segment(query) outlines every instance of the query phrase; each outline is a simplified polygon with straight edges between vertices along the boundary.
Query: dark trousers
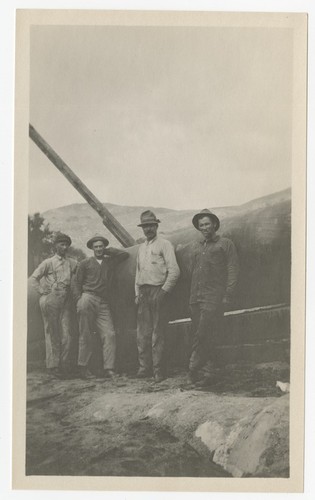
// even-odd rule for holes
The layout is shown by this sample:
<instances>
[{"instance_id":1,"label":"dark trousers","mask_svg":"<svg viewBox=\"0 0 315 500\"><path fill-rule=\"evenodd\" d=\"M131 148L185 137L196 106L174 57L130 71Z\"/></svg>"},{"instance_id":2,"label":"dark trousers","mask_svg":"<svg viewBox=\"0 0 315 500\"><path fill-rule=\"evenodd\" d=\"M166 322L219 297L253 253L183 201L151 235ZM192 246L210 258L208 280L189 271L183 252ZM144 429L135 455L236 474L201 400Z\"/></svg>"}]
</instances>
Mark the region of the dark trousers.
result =
<instances>
[{"instance_id":1,"label":"dark trousers","mask_svg":"<svg viewBox=\"0 0 315 500\"><path fill-rule=\"evenodd\" d=\"M223 308L219 307L212 310L207 309L205 305L201 302L190 305L193 335L192 345L192 349L189 364L189 369L191 372L195 372L203 368L206 363L211 363L215 364L216 358L216 346L218 337L222 326L223 312Z\"/></svg>"},{"instance_id":2,"label":"dark trousers","mask_svg":"<svg viewBox=\"0 0 315 500\"><path fill-rule=\"evenodd\" d=\"M161 286L143 285L140 289L138 310L137 317L137 336L138 358L141 372L149 372L153 369L154 374L161 373L162 367L162 361L164 349L164 341L168 320L168 305L166 296L160 304L157 299Z\"/></svg>"}]
</instances>

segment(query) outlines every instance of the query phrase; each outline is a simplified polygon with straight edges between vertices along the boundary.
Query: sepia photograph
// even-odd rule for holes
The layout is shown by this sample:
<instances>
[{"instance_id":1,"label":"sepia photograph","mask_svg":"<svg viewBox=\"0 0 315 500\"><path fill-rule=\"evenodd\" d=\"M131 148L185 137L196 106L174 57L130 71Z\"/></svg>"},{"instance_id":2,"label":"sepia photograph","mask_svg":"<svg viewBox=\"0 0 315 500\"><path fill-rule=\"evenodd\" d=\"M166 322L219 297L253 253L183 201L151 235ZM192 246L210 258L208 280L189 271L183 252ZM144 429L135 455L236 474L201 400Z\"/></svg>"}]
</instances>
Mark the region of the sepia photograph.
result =
<instances>
[{"instance_id":1,"label":"sepia photograph","mask_svg":"<svg viewBox=\"0 0 315 500\"><path fill-rule=\"evenodd\" d=\"M307 15L303 14L245 13L21 10L17 12L15 159L15 241L23 256L15 251L14 330L13 487L29 489L132 489L130 480L138 478L137 489L185 491L301 491L303 482L303 422L305 267L306 94Z\"/></svg>"}]
</instances>

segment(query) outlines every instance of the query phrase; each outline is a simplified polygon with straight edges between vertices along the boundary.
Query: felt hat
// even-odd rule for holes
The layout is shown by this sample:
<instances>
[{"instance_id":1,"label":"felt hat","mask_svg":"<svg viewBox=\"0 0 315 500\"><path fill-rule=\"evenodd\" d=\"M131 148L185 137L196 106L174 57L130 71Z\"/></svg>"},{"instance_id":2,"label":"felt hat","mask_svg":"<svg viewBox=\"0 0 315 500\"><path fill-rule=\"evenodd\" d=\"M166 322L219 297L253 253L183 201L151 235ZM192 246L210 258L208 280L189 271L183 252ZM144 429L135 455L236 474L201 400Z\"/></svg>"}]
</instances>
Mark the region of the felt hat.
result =
<instances>
[{"instance_id":1,"label":"felt hat","mask_svg":"<svg viewBox=\"0 0 315 500\"><path fill-rule=\"evenodd\" d=\"M109 242L106 238L99 234L95 234L92 238L89 239L87 243L87 247L90 249L92 249L92 246L94 242L98 241L102 241L106 248L109 244Z\"/></svg>"},{"instance_id":2,"label":"felt hat","mask_svg":"<svg viewBox=\"0 0 315 500\"><path fill-rule=\"evenodd\" d=\"M146 210L140 215L140 219L141 223L137 225L140 227L151 224L156 224L160 223L160 220L156 218L156 215L150 210Z\"/></svg>"},{"instance_id":3,"label":"felt hat","mask_svg":"<svg viewBox=\"0 0 315 500\"><path fill-rule=\"evenodd\" d=\"M195 214L192 220L192 222L196 229L199 230L198 223L199 219L206 216L210 217L213 221L215 225L215 231L217 231L219 229L220 225L220 221L218 217L208 209L204 209L199 212L200 213Z\"/></svg>"}]
</instances>

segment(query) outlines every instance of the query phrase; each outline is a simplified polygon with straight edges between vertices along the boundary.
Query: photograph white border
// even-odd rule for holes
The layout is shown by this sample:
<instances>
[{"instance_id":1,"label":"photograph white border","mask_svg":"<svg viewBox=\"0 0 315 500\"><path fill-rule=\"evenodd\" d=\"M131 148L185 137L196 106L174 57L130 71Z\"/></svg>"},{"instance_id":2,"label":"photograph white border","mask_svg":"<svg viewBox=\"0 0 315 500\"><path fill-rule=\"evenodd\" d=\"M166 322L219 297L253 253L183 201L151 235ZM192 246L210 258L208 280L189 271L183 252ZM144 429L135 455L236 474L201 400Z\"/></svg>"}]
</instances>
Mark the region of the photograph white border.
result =
<instances>
[{"instance_id":1,"label":"photograph white border","mask_svg":"<svg viewBox=\"0 0 315 500\"><path fill-rule=\"evenodd\" d=\"M24 237L26 237L26 226L20 233L20 226L19 229L19 236L17 240L15 240L15 244L14 248L15 252L15 271L19 277L21 270L26 269L25 250L25 241ZM27 194L24 187L24 177L22 180L18 177L16 180L15 192L18 199L18 204L15 205L15 216L18 223L24 212L20 210L20 205L24 206L24 209L27 205ZM22 333L25 327L24 333L24 337L18 338L19 346L18 344L17 356L15 356L15 361L19 364L19 368L23 371L25 368L25 359L23 359L23 353L18 349L22 346L24 350L26 343L26 330L25 317L24 319L19 316L19 319L15 314L15 318L19 320L22 319L18 326L18 331ZM301 213L297 213L293 214L292 226L293 228L293 234L298 235L299 247L303 238L303 213L301 218ZM16 155L16 162L22 161L25 166L25 158L28 158L29 155L25 156L25 151L28 151L28 146L26 143L28 140L28 134L27 129L22 132L27 140L24 145L25 149L23 150L20 149L21 144L19 144L18 149ZM299 311L297 311L297 316L292 315L293 327L296 321L296 325L303 333L303 329L301 326L301 320L304 314L303 305L299 306ZM295 351L298 356L303 355L304 351L304 344L299 337L295 345L293 338L292 350L295 355ZM25 302L26 295L23 290L23 288L19 286L18 292L19 307L19 311L23 310L23 299ZM191 480L189 480L189 484L185 484L181 479L181 488L175 488L183 491L196 491L196 488L191 484ZM303 390L300 389L303 387L303 378L299 382L300 392L298 396L298 403L303 409ZM23 114L26 110L22 107L16 106L16 123L20 122L19 121L19 113ZM242 486L242 490L238 490L236 486L237 479L233 478L233 488L228 488L229 491L246 491ZM297 177L296 182L305 184L305 179L301 178L301 172L296 172ZM299 264L299 268L293 270L294 272L293 274L301 272L301 267L303 273L303 257ZM118 482L116 482L116 486L114 483L114 488L119 490L122 489L122 483L121 478L118 478ZM26 402L19 395L18 400L16 403L21 404L23 410L25 414L25 406L22 405ZM25 77L25 73L22 69L22 75L16 74L16 81L23 81L23 77ZM100 3L102 4L103 9L106 2L90 2L88 7L94 7L93 3L98 4L98 8L100 8ZM299 293L303 296L304 292L304 284L299 282L298 286L301 286L298 289ZM24 460L23 452L21 452L21 442L20 440L16 443L17 449L20 449L19 455L21 455L23 460ZM141 490L138 486L139 478L135 478L136 480L133 486L138 490ZM266 480L257 480L261 482L261 489L259 490L265 491L264 482ZM301 124L300 119L296 120L294 118L293 122L296 126L300 121L300 126L303 125L303 119ZM303 12L301 9L303 2L299 2L299 9L295 8L295 11ZM12 228L9 224L6 234L12 234ZM264 2L264 11L269 11L268 6L268 2ZM281 11L285 10L285 4L290 3L290 2L281 2L282 7ZM226 4L229 3L231 6L231 2L220 2L220 10L224 10L223 9L222 3ZM194 5L194 10L199 10L197 1ZM310 104L312 104L312 100L309 104L309 111L315 110ZM160 483L160 478L154 478L154 483ZM309 183L313 174L309 171L308 175L309 179ZM77 489L78 484L77 481L78 478L75 478L76 486L72 489ZM14 416L19 415L19 411L18 413L15 406ZM237 2L238 8L240 8L241 4L244 4L244 2ZM309 238L313 238L311 230L309 231ZM300 451L300 456L298 460L302 459L303 452ZM277 2L273 2L273 11L276 6ZM58 2L54 2L54 7L58 7ZM296 160L300 162L300 161L304 159L296 157ZM301 486L301 477L299 480L299 490ZM18 131L15 138L19 137L19 133L22 131ZM69 484L68 480L65 489L69 488ZM9 119L9 123L12 123L12 115ZM296 87L296 91L300 97L301 95ZM10 318L7 324L10 329ZM308 319L308 323L312 323L312 319ZM302 250L303 254L303 248L298 248L297 251ZM279 483L281 483L278 478L275 482ZM57 486L56 485L55 481L51 481L54 483L53 487ZM63 2L63 5L67 6L67 2ZM20 51L21 50L17 51L17 56L19 56ZM267 489L270 491L278 491L278 489L272 490ZM74 2L71 2L71 7L73 7ZM293 206L295 203L294 196L293 198ZM213 2L207 2L209 4L213 5ZM292 2L291 2L292 5L295 3L296 6L297 2ZM309 8L304 10L305 12L309 11ZM244 486L244 481L242 478L240 481L243 482L243 485ZM268 483L273 480L267 479ZM241 6L241 10L247 10L242 7ZM26 91L26 86L23 90L23 92ZM104 485L100 489L104 490ZM201 492L201 487L197 489ZM21 384L22 379L18 380ZM11 62L11 66L8 66L12 68L12 60ZM298 438L301 439L301 433ZM60 482L58 487L62 486ZM84 3L81 1L80 6ZM110 490L107 486L105 489ZM135 488L129 487L130 490ZM169 1L167 9L170 5ZM255 2L253 3L257 4L260 2ZM18 432L19 439L21 437ZM249 479L249 483L253 482ZM146 488L146 484L142 485ZM131 478L128 478L129 483ZM10 167L10 160L8 164ZM10 311L10 308L6 308L8 310ZM160 2L161 5L164 2ZM290 7L288 10L292 10ZM234 8L229 10L235 10ZM21 76L22 80L19 80ZM13 255L10 253L7 255ZM208 489L204 490L208 492ZM293 491L291 488L289 491ZM25 488L24 484L22 487ZM160 487L156 489L161 489L159 484ZM205 2L200 2L204 4ZM294 432L294 429L291 430ZM28 121L27 126L28 128ZM22 301L21 303L20 298ZM314 36L313 39L314 42ZM314 439L313 442L314 445ZM225 481L226 484L226 478ZM169 488L166 489L169 490Z\"/></svg>"}]
</instances>

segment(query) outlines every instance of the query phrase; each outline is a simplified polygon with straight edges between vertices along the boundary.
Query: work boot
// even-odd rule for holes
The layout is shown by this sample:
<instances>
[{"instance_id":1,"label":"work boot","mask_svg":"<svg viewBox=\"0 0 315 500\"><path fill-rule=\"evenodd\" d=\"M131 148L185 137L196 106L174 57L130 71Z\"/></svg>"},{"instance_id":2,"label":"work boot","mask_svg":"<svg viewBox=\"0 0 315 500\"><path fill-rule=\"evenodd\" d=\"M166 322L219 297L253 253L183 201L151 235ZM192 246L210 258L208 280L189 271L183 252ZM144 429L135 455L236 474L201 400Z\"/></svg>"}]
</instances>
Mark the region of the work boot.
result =
<instances>
[{"instance_id":1,"label":"work boot","mask_svg":"<svg viewBox=\"0 0 315 500\"><path fill-rule=\"evenodd\" d=\"M60 372L58 367L55 367L51 368L47 368L47 373L51 376L55 378L60 378Z\"/></svg>"},{"instance_id":2,"label":"work boot","mask_svg":"<svg viewBox=\"0 0 315 500\"><path fill-rule=\"evenodd\" d=\"M188 375L188 379L189 383L190 383L194 384L202 379L202 376L199 371L195 370L189 370Z\"/></svg>"},{"instance_id":3,"label":"work boot","mask_svg":"<svg viewBox=\"0 0 315 500\"><path fill-rule=\"evenodd\" d=\"M139 369L136 375L136 378L140 379L151 378L152 375L151 374L149 371L141 369Z\"/></svg>"},{"instance_id":4,"label":"work boot","mask_svg":"<svg viewBox=\"0 0 315 500\"><path fill-rule=\"evenodd\" d=\"M195 383L195 388L198 389L208 389L215 384L215 380L214 377L213 377L207 376L209 377L204 377L204 378L200 380Z\"/></svg>"},{"instance_id":5,"label":"work boot","mask_svg":"<svg viewBox=\"0 0 315 500\"><path fill-rule=\"evenodd\" d=\"M154 379L155 383L159 383L163 381L166 378L159 372L158 372L154 374Z\"/></svg>"},{"instance_id":6,"label":"work boot","mask_svg":"<svg viewBox=\"0 0 315 500\"><path fill-rule=\"evenodd\" d=\"M64 380L68 380L74 378L74 375L71 371L70 367L68 366L61 366L59 369L59 378L63 379Z\"/></svg>"},{"instance_id":7,"label":"work boot","mask_svg":"<svg viewBox=\"0 0 315 500\"><path fill-rule=\"evenodd\" d=\"M115 370L108 369L104 369L104 378L115 379L116 375L114 371Z\"/></svg>"},{"instance_id":8,"label":"work boot","mask_svg":"<svg viewBox=\"0 0 315 500\"><path fill-rule=\"evenodd\" d=\"M79 366L79 375L78 375L80 379L84 380L88 379L93 378L93 375L88 371L88 367L86 366Z\"/></svg>"}]
</instances>

